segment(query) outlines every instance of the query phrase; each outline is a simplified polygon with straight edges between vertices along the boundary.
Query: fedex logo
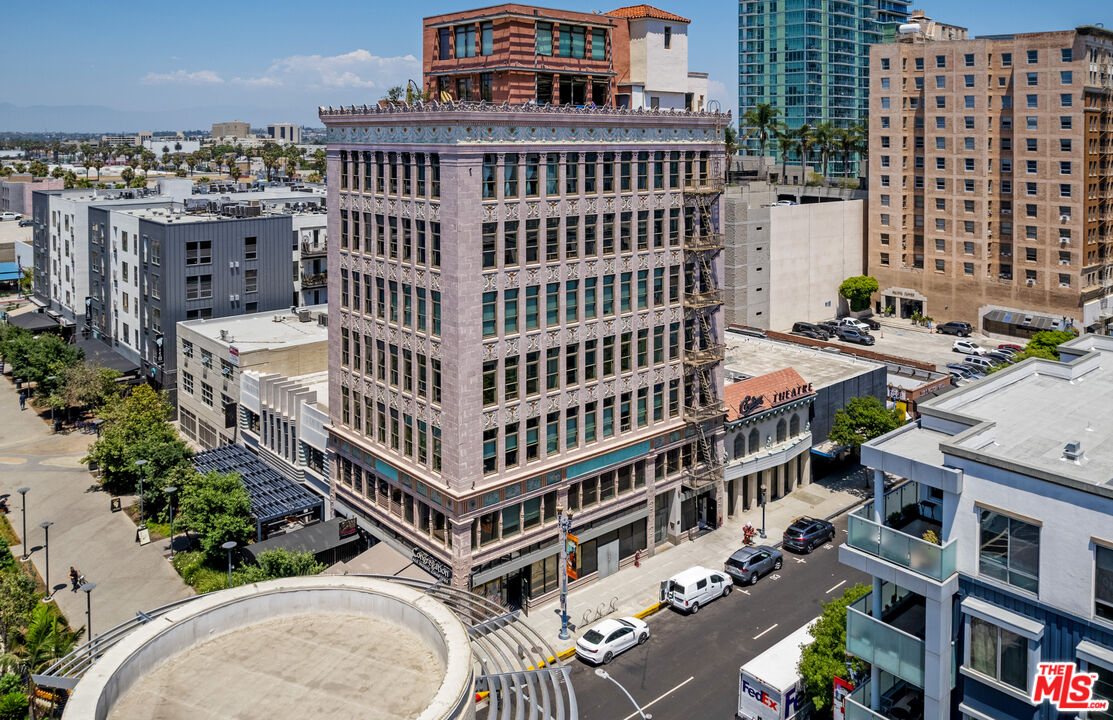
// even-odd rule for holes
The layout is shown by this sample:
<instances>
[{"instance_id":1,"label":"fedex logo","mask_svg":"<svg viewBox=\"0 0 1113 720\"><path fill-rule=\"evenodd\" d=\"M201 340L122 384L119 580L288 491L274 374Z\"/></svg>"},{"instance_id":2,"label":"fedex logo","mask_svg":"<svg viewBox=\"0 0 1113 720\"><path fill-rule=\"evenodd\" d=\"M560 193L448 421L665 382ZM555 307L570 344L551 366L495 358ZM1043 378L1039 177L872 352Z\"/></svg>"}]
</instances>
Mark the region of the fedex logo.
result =
<instances>
[{"instance_id":1,"label":"fedex logo","mask_svg":"<svg viewBox=\"0 0 1113 720\"><path fill-rule=\"evenodd\" d=\"M743 692L749 695L774 711L778 711L778 702L773 699L768 693L761 689L750 686L748 682L743 680Z\"/></svg>"},{"instance_id":2,"label":"fedex logo","mask_svg":"<svg viewBox=\"0 0 1113 720\"><path fill-rule=\"evenodd\" d=\"M1097 673L1080 673L1074 663L1067 662L1040 663L1032 696L1032 702L1039 703L1046 699L1059 711L1082 711L1089 710L1106 711L1109 706L1109 701L1092 699L1093 685L1097 678Z\"/></svg>"}]
</instances>

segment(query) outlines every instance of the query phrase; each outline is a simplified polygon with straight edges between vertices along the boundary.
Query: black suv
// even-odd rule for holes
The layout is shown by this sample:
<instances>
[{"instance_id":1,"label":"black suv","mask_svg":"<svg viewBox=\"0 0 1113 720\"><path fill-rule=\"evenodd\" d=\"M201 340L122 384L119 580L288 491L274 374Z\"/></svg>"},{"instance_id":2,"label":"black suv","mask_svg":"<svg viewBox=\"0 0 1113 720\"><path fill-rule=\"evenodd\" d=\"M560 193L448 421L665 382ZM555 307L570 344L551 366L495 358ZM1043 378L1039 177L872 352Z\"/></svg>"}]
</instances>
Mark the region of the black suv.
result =
<instances>
[{"instance_id":1,"label":"black suv","mask_svg":"<svg viewBox=\"0 0 1113 720\"><path fill-rule=\"evenodd\" d=\"M829 329L809 322L796 322L792 328L792 332L807 337L811 337L817 339L828 339L833 334Z\"/></svg>"},{"instance_id":2,"label":"black suv","mask_svg":"<svg viewBox=\"0 0 1113 720\"><path fill-rule=\"evenodd\" d=\"M936 328L938 333L955 335L963 337L968 337L972 332L973 328L968 322L952 321L940 325Z\"/></svg>"},{"instance_id":3,"label":"black suv","mask_svg":"<svg viewBox=\"0 0 1113 720\"><path fill-rule=\"evenodd\" d=\"M804 516L795 520L783 533L783 548L810 554L817 547L831 541L835 538L835 528L830 522Z\"/></svg>"}]
</instances>

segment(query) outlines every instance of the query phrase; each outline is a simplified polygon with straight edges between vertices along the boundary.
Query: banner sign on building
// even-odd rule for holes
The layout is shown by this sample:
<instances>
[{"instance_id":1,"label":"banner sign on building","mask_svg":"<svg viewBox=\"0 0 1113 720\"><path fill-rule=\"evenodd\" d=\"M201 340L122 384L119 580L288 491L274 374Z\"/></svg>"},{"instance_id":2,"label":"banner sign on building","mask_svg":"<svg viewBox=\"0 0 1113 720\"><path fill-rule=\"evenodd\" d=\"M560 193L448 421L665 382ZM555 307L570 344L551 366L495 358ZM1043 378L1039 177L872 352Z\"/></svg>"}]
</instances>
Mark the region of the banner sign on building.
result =
<instances>
[{"instance_id":1,"label":"banner sign on building","mask_svg":"<svg viewBox=\"0 0 1113 720\"><path fill-rule=\"evenodd\" d=\"M452 576L452 571L450 566L421 548L415 547L412 552L412 562L424 570L432 575L438 580L446 584L451 582Z\"/></svg>"}]
</instances>

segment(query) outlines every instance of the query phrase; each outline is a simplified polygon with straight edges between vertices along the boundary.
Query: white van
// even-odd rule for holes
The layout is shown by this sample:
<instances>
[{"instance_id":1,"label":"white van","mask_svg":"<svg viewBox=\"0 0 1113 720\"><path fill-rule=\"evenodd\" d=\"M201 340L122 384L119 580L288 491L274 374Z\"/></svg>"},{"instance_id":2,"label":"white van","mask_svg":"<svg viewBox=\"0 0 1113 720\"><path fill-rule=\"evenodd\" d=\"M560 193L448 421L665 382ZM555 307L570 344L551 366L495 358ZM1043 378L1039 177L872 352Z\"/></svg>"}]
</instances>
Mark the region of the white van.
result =
<instances>
[{"instance_id":1,"label":"white van","mask_svg":"<svg viewBox=\"0 0 1113 720\"><path fill-rule=\"evenodd\" d=\"M729 594L733 588L733 580L723 572L696 566L683 571L672 577L666 584L666 599L669 604L678 609L692 614L697 613L700 607L717 598Z\"/></svg>"},{"instance_id":2,"label":"white van","mask_svg":"<svg viewBox=\"0 0 1113 720\"><path fill-rule=\"evenodd\" d=\"M983 372L985 372L993 368L994 364L989 360L978 355L970 355L963 358L962 364L974 367Z\"/></svg>"}]
</instances>

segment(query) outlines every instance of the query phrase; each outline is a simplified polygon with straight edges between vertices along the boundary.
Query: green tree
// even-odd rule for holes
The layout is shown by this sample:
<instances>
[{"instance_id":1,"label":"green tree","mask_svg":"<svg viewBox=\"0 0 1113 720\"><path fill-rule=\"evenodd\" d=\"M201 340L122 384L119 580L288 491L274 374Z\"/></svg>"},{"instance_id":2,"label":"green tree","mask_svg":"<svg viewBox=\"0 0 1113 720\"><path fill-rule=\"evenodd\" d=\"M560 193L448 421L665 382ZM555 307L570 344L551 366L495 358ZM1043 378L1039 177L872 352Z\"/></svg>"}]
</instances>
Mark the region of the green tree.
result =
<instances>
[{"instance_id":1,"label":"green tree","mask_svg":"<svg viewBox=\"0 0 1113 720\"><path fill-rule=\"evenodd\" d=\"M136 174L133 168L129 167L125 167L121 172L121 178L125 183L129 184L136 178Z\"/></svg>"},{"instance_id":2,"label":"green tree","mask_svg":"<svg viewBox=\"0 0 1113 720\"><path fill-rule=\"evenodd\" d=\"M788 156L795 148L796 142L792 132L785 125L777 126L776 133L776 139L779 151L782 157L782 163L781 184L787 184L787 166Z\"/></svg>"},{"instance_id":3,"label":"green tree","mask_svg":"<svg viewBox=\"0 0 1113 720\"><path fill-rule=\"evenodd\" d=\"M24 163L20 162L16 162L13 167L15 174L22 174L26 172L27 167Z\"/></svg>"},{"instance_id":4,"label":"green tree","mask_svg":"<svg viewBox=\"0 0 1113 720\"><path fill-rule=\"evenodd\" d=\"M48 166L39 160L34 160L29 164L28 169L33 177L46 177L48 173Z\"/></svg>"},{"instance_id":5,"label":"green tree","mask_svg":"<svg viewBox=\"0 0 1113 720\"><path fill-rule=\"evenodd\" d=\"M45 398L55 391L59 383L58 378L64 369L80 362L84 352L53 334L44 334L36 337L26 332L9 332L5 334L5 339L0 353L12 367L13 377L20 377L36 385L35 395ZM52 375L55 380L48 380Z\"/></svg>"},{"instance_id":6,"label":"green tree","mask_svg":"<svg viewBox=\"0 0 1113 720\"><path fill-rule=\"evenodd\" d=\"M61 179L65 176L66 172L60 165L54 167L50 174L53 178L57 179Z\"/></svg>"},{"instance_id":7,"label":"green tree","mask_svg":"<svg viewBox=\"0 0 1113 720\"><path fill-rule=\"evenodd\" d=\"M9 543L4 537L0 536L0 572L16 569L17 564L11 551Z\"/></svg>"},{"instance_id":8,"label":"green tree","mask_svg":"<svg viewBox=\"0 0 1113 720\"><path fill-rule=\"evenodd\" d=\"M21 657L23 668L28 672L40 672L56 660L66 655L72 650L82 630L71 630L60 616L58 610L50 605L40 604L32 610L30 622L23 639L22 647L18 653Z\"/></svg>"},{"instance_id":9,"label":"green tree","mask_svg":"<svg viewBox=\"0 0 1113 720\"><path fill-rule=\"evenodd\" d=\"M818 123L814 130L814 134L815 146L819 154L822 170L822 175L824 179L828 176L828 165L830 156L836 147L836 130L832 123L828 122Z\"/></svg>"},{"instance_id":10,"label":"green tree","mask_svg":"<svg viewBox=\"0 0 1113 720\"><path fill-rule=\"evenodd\" d=\"M188 461L191 453L169 420L172 410L165 398L147 385L140 385L128 395L108 402L101 410L100 415L105 420L100 438L90 446L88 455L81 460L85 463L95 462L103 471L103 483L112 492L131 492L138 488L140 469L135 466L135 461L142 459L149 461L142 469L144 481L155 482L173 468Z\"/></svg>"},{"instance_id":11,"label":"green tree","mask_svg":"<svg viewBox=\"0 0 1113 720\"><path fill-rule=\"evenodd\" d=\"M828 438L840 444L850 446L856 450L864 443L900 427L905 423L902 413L898 409L889 410L875 396L852 398L845 406L836 411Z\"/></svg>"},{"instance_id":12,"label":"green tree","mask_svg":"<svg viewBox=\"0 0 1113 720\"><path fill-rule=\"evenodd\" d=\"M59 377L60 383L54 394L58 396L65 407L75 408L79 407L98 408L120 396L122 388L116 381L122 374L118 371L102 367L92 367L84 363L77 363L64 369Z\"/></svg>"},{"instance_id":13,"label":"green tree","mask_svg":"<svg viewBox=\"0 0 1113 720\"><path fill-rule=\"evenodd\" d=\"M321 175L315 171L311 171L305 180L310 183L321 183L322 181Z\"/></svg>"},{"instance_id":14,"label":"green tree","mask_svg":"<svg viewBox=\"0 0 1113 720\"><path fill-rule=\"evenodd\" d=\"M852 276L843 281L839 287L839 293L848 300L851 310L858 311L868 308L871 295L879 290L878 281L870 276Z\"/></svg>"},{"instance_id":15,"label":"green tree","mask_svg":"<svg viewBox=\"0 0 1113 720\"><path fill-rule=\"evenodd\" d=\"M22 268L22 275L19 282L19 289L21 293L28 296L32 293L33 285L33 268Z\"/></svg>"},{"instance_id":16,"label":"green tree","mask_svg":"<svg viewBox=\"0 0 1113 720\"><path fill-rule=\"evenodd\" d=\"M4 645L10 648L16 647L21 643L23 630L29 623L32 611L38 604L35 582L25 573L17 570L8 570L0 574L0 631L3 635ZM0 661L0 666L7 668L11 665Z\"/></svg>"},{"instance_id":17,"label":"green tree","mask_svg":"<svg viewBox=\"0 0 1113 720\"><path fill-rule=\"evenodd\" d=\"M864 141L863 137L860 131L860 126L853 125L849 128L841 128L837 130L834 142L835 148L841 157L843 164L843 171L844 185L846 184L849 174L849 166L851 155L859 151Z\"/></svg>"},{"instance_id":18,"label":"green tree","mask_svg":"<svg viewBox=\"0 0 1113 720\"><path fill-rule=\"evenodd\" d=\"M738 135L733 126L727 125L724 129L724 147L726 155L726 175L725 179L729 180L733 156L736 154L738 145Z\"/></svg>"},{"instance_id":19,"label":"green tree","mask_svg":"<svg viewBox=\"0 0 1113 720\"><path fill-rule=\"evenodd\" d=\"M309 552L296 552L283 549L276 549L260 553L256 560L256 564L244 566L237 574L236 585L287 577L313 575L320 573L326 566L322 563L317 562L313 553Z\"/></svg>"},{"instance_id":20,"label":"green tree","mask_svg":"<svg viewBox=\"0 0 1113 720\"><path fill-rule=\"evenodd\" d=\"M313 152L313 159L311 165L311 169L315 171L324 178L327 168L327 157L325 149L318 149Z\"/></svg>"},{"instance_id":21,"label":"green tree","mask_svg":"<svg viewBox=\"0 0 1113 720\"><path fill-rule=\"evenodd\" d=\"M795 130L793 134L800 157L801 167L801 180L804 181L806 176L806 170L808 159L808 153L810 149L815 143L815 132L811 125L805 123Z\"/></svg>"},{"instance_id":22,"label":"green tree","mask_svg":"<svg viewBox=\"0 0 1113 720\"><path fill-rule=\"evenodd\" d=\"M381 99L391 103L401 103L405 97L405 91L402 85L398 85L388 89L387 93Z\"/></svg>"},{"instance_id":23,"label":"green tree","mask_svg":"<svg viewBox=\"0 0 1113 720\"><path fill-rule=\"evenodd\" d=\"M27 717L29 704L28 697L21 691L17 689L0 695L0 720L23 720ZM9 674L8 676L15 677L15 674Z\"/></svg>"},{"instance_id":24,"label":"green tree","mask_svg":"<svg viewBox=\"0 0 1113 720\"><path fill-rule=\"evenodd\" d=\"M765 156L765 147L770 136L777 133L777 117L780 111L765 103L759 103L745 112L742 116L740 125L744 128L748 128L746 135L747 139L751 134L756 133L759 143L759 156Z\"/></svg>"},{"instance_id":25,"label":"green tree","mask_svg":"<svg viewBox=\"0 0 1113 720\"><path fill-rule=\"evenodd\" d=\"M831 717L833 678L837 676L850 680L847 675L860 675L869 668L865 662L846 653L846 627L847 607L870 591L867 586L858 584L846 590L842 596L824 604L821 615L810 628L813 640L809 645L804 646L798 670L805 685L805 696L812 704L821 717Z\"/></svg>"},{"instance_id":26,"label":"green tree","mask_svg":"<svg viewBox=\"0 0 1113 720\"><path fill-rule=\"evenodd\" d=\"M1028 357L1036 357L1059 360L1058 345L1078 337L1075 333L1068 331L1054 330L1052 331L1041 331L1032 336L1021 355L1022 359Z\"/></svg>"},{"instance_id":27,"label":"green tree","mask_svg":"<svg viewBox=\"0 0 1113 720\"><path fill-rule=\"evenodd\" d=\"M180 516L183 527L199 535L200 548L211 560L222 556L221 543L232 540L242 544L252 535L255 528L251 518L250 499L237 472L225 474L211 472L204 475L198 475L179 490Z\"/></svg>"}]
</instances>

